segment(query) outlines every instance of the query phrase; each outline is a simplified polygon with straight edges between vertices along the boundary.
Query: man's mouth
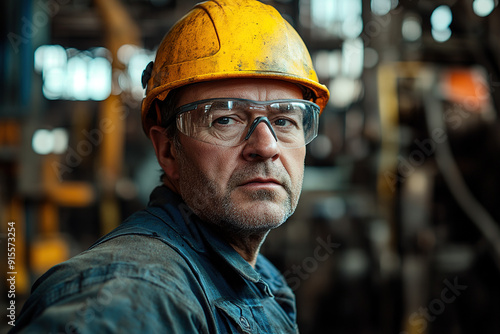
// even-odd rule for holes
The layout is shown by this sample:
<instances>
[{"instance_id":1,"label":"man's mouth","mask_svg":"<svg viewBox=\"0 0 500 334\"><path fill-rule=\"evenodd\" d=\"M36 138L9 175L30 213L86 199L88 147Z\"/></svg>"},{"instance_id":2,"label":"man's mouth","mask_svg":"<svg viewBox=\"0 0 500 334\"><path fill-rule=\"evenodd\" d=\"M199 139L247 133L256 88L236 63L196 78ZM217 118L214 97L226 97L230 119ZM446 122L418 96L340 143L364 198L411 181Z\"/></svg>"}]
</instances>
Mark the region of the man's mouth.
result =
<instances>
[{"instance_id":1,"label":"man's mouth","mask_svg":"<svg viewBox=\"0 0 500 334\"><path fill-rule=\"evenodd\" d=\"M277 179L271 178L255 178L244 181L241 185L241 186L250 187L271 187L282 186L281 181L280 183Z\"/></svg>"}]
</instances>

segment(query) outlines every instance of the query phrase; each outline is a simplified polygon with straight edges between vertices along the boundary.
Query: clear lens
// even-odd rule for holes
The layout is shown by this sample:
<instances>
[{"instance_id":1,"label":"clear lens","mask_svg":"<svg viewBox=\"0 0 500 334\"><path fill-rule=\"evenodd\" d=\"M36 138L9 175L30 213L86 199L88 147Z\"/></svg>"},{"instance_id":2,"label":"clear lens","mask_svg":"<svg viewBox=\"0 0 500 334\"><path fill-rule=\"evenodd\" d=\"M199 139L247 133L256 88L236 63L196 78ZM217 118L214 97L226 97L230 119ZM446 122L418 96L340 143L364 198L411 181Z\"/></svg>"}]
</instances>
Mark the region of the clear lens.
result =
<instances>
[{"instance_id":1,"label":"clear lens","mask_svg":"<svg viewBox=\"0 0 500 334\"><path fill-rule=\"evenodd\" d=\"M242 143L247 135L253 133L252 122L259 116L263 116L269 122L280 145L289 148L297 148L306 145L316 137L318 128L319 108L316 104L303 100L291 100L255 101L240 99L208 99L181 106L176 112L177 118L177 128L184 134L198 140L220 146L236 146Z\"/></svg>"}]
</instances>

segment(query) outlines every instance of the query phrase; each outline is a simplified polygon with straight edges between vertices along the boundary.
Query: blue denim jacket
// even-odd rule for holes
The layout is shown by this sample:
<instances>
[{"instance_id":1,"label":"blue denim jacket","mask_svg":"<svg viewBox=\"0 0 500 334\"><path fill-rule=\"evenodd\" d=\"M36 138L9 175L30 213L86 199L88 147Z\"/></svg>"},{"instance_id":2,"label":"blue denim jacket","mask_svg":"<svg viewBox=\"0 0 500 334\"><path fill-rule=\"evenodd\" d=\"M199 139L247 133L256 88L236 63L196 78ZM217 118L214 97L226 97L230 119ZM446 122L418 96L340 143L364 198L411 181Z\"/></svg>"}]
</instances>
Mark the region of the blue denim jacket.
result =
<instances>
[{"instance_id":1,"label":"blue denim jacket","mask_svg":"<svg viewBox=\"0 0 500 334\"><path fill-rule=\"evenodd\" d=\"M99 240L86 251L69 260L54 267L35 282L31 295L25 304L12 332L35 333L227 333L297 333L294 295L282 276L268 260L259 255L254 269L228 244L222 240L195 216L176 194L164 186L154 189L148 208L133 215L112 232Z\"/></svg>"}]
</instances>

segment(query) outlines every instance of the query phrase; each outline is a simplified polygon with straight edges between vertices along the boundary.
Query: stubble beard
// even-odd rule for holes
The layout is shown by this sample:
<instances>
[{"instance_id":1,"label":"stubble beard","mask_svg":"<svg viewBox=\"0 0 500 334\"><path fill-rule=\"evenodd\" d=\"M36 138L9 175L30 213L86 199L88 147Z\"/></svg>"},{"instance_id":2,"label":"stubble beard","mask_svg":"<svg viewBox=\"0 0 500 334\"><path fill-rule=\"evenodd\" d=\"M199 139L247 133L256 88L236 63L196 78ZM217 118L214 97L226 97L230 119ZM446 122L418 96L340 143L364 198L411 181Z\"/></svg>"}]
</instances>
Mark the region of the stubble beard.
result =
<instances>
[{"instance_id":1,"label":"stubble beard","mask_svg":"<svg viewBox=\"0 0 500 334\"><path fill-rule=\"evenodd\" d=\"M189 161L181 149L178 153L180 172L179 188L183 199L193 212L204 221L217 227L234 236L246 237L253 234L265 233L283 224L294 212L298 202L302 185L302 178L294 188L287 172L270 162L256 162L236 171L231 177L225 189L219 190L215 181L211 180ZM238 185L249 177L257 175L261 177L272 177L279 181L287 194L284 199L279 199L280 195L274 190L260 189L247 194L249 201L254 203L245 209L240 208L232 199L231 195ZM272 210L257 210L260 205L272 205Z\"/></svg>"}]
</instances>

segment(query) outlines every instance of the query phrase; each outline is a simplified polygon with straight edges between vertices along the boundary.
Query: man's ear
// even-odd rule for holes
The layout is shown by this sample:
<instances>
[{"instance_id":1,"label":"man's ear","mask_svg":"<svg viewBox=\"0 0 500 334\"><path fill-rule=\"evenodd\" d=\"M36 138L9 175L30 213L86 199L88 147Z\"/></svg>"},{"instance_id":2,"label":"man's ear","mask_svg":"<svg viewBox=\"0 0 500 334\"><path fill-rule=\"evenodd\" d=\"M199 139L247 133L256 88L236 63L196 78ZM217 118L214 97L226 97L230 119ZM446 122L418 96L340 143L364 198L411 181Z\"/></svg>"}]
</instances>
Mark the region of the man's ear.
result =
<instances>
[{"instance_id":1,"label":"man's ear","mask_svg":"<svg viewBox=\"0 0 500 334\"><path fill-rule=\"evenodd\" d=\"M173 141L169 139L165 132L165 128L158 126L152 126L149 131L149 136L153 144L158 161L161 167L164 171L170 182L176 184L179 177L179 170L176 158L176 153Z\"/></svg>"}]
</instances>

